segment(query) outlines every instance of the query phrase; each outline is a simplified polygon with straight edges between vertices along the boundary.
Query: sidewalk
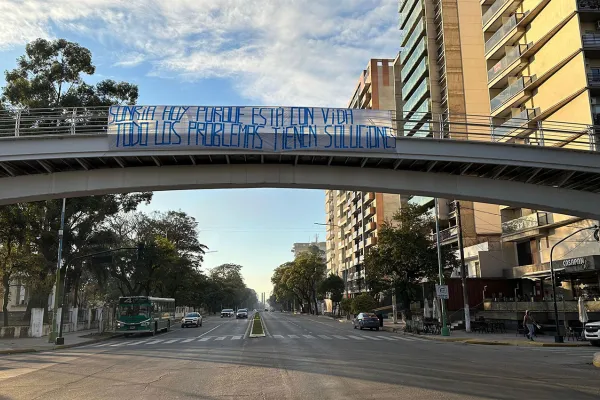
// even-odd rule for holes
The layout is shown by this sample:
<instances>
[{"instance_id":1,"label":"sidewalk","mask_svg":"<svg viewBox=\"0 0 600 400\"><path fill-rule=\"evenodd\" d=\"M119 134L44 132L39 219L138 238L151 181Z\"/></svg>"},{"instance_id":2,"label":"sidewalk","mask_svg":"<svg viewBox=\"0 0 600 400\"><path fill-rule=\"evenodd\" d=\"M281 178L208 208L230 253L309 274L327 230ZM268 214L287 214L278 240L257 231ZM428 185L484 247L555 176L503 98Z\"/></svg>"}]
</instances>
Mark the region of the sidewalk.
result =
<instances>
[{"instance_id":1,"label":"sidewalk","mask_svg":"<svg viewBox=\"0 0 600 400\"><path fill-rule=\"evenodd\" d=\"M118 335L108 332L109 333L100 334L94 331L88 330L87 331L73 332L64 334L65 344L58 346L52 343L48 343L48 336L37 338L22 338L0 339L0 354L26 353L30 352L45 351L57 349L61 349L85 345L109 339Z\"/></svg>"},{"instance_id":2,"label":"sidewalk","mask_svg":"<svg viewBox=\"0 0 600 400\"><path fill-rule=\"evenodd\" d=\"M404 325L403 323L394 324L390 321L385 320L383 330L422 338L430 340L448 342L460 342L468 344L487 345L527 346L540 347L573 347L592 346L586 341L567 341L566 337L564 343L554 343L554 336L538 336L532 341L521 335L517 336L514 331L507 331L507 333L468 333L464 331L451 331L449 336L445 337L440 335L404 333Z\"/></svg>"}]
</instances>

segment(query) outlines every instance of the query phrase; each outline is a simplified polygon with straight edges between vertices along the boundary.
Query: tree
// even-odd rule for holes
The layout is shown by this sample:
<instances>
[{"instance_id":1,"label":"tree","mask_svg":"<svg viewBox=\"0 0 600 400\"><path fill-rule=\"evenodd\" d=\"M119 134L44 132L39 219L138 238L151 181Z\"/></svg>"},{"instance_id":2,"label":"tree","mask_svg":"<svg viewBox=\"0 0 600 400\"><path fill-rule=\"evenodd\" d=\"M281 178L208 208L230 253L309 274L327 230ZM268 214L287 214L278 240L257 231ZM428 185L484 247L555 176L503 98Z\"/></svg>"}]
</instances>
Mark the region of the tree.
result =
<instances>
[{"instance_id":1,"label":"tree","mask_svg":"<svg viewBox=\"0 0 600 400\"><path fill-rule=\"evenodd\" d=\"M353 314L357 314L363 312L372 312L377 306L377 301L370 295L366 293L362 293L352 299L351 308Z\"/></svg>"},{"instance_id":2,"label":"tree","mask_svg":"<svg viewBox=\"0 0 600 400\"><path fill-rule=\"evenodd\" d=\"M294 266L293 271L298 275L298 279L303 286L306 293L308 293L308 302L314 304L314 313L318 315L317 292L319 285L324 278L326 267L326 263L323 251L319 249L316 245L311 245L308 250L299 254L294 261ZM309 311L313 307L309 306Z\"/></svg>"},{"instance_id":3,"label":"tree","mask_svg":"<svg viewBox=\"0 0 600 400\"><path fill-rule=\"evenodd\" d=\"M340 308L343 313L348 317L352 311L352 299L345 297L340 302Z\"/></svg>"},{"instance_id":4,"label":"tree","mask_svg":"<svg viewBox=\"0 0 600 400\"><path fill-rule=\"evenodd\" d=\"M92 62L92 54L88 49L77 44L63 39L52 40L36 39L26 45L24 55L17 59L17 68L5 72L6 85L3 89L2 102L13 108L24 109L60 107L76 107L109 105L122 103L133 104L137 101L138 93L138 86L123 82L116 82L112 80L102 80L94 86L87 84L82 80L82 75L94 75L95 67Z\"/></svg>"},{"instance_id":5,"label":"tree","mask_svg":"<svg viewBox=\"0 0 600 400\"><path fill-rule=\"evenodd\" d=\"M366 282L372 294L382 293L389 293L393 287L402 305L403 318L410 317L410 304L415 298L416 289L419 283L426 279L434 280L438 273L438 260L436 244L431 237L431 231L435 221L420 206L407 205L395 214L391 222L384 223L378 233L378 244L366 254L365 259ZM447 247L442 247L442 263L445 268L452 268L457 266L457 260L452 250Z\"/></svg>"},{"instance_id":6,"label":"tree","mask_svg":"<svg viewBox=\"0 0 600 400\"><path fill-rule=\"evenodd\" d=\"M319 286L319 293L325 297L329 297L333 304L334 310L338 306L343 297L343 293L345 288L345 284L342 278L337 275L331 274L324 280L323 280ZM338 309L339 312L339 306Z\"/></svg>"}]
</instances>

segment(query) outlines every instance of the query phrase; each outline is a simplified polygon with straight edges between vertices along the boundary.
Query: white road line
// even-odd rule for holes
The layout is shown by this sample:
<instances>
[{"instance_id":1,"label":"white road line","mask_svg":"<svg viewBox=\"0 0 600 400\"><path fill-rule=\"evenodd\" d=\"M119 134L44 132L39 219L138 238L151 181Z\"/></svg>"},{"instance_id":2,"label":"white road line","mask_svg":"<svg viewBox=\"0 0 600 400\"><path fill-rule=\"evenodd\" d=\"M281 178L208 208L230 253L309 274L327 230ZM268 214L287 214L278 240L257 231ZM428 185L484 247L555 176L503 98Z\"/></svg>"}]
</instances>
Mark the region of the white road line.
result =
<instances>
[{"instance_id":1,"label":"white road line","mask_svg":"<svg viewBox=\"0 0 600 400\"><path fill-rule=\"evenodd\" d=\"M350 335L348 335L349 338L357 340L365 340L364 338L356 336Z\"/></svg>"},{"instance_id":2,"label":"white road line","mask_svg":"<svg viewBox=\"0 0 600 400\"><path fill-rule=\"evenodd\" d=\"M227 336L221 336L219 337L218 337L214 340L218 340L220 341L225 340Z\"/></svg>"},{"instance_id":3,"label":"white road line","mask_svg":"<svg viewBox=\"0 0 600 400\"><path fill-rule=\"evenodd\" d=\"M331 335L332 337L343 340L347 340L347 338L343 336L337 335Z\"/></svg>"},{"instance_id":4,"label":"white road line","mask_svg":"<svg viewBox=\"0 0 600 400\"><path fill-rule=\"evenodd\" d=\"M288 335L288 338L296 339L300 338L296 335Z\"/></svg>"},{"instance_id":5,"label":"white road line","mask_svg":"<svg viewBox=\"0 0 600 400\"><path fill-rule=\"evenodd\" d=\"M366 339L375 340L375 341L379 341L382 339L376 338L378 337L364 336L360 336Z\"/></svg>"},{"instance_id":6,"label":"white road line","mask_svg":"<svg viewBox=\"0 0 600 400\"><path fill-rule=\"evenodd\" d=\"M331 338L325 335L318 335L319 337L324 339L331 340Z\"/></svg>"},{"instance_id":7,"label":"white road line","mask_svg":"<svg viewBox=\"0 0 600 400\"><path fill-rule=\"evenodd\" d=\"M207 341L213 338L213 336L207 336L209 337L204 337L199 340L200 341L202 342Z\"/></svg>"},{"instance_id":8,"label":"white road line","mask_svg":"<svg viewBox=\"0 0 600 400\"><path fill-rule=\"evenodd\" d=\"M92 346L93 347L102 347L107 346L111 343L102 343L104 344L100 344Z\"/></svg>"},{"instance_id":9,"label":"white road line","mask_svg":"<svg viewBox=\"0 0 600 400\"><path fill-rule=\"evenodd\" d=\"M222 325L224 324L220 324L215 327L204 333L198 336L197 338L201 338L205 336L207 334L211 332L216 329Z\"/></svg>"},{"instance_id":10,"label":"white road line","mask_svg":"<svg viewBox=\"0 0 600 400\"><path fill-rule=\"evenodd\" d=\"M170 339L172 340L168 340L163 343L166 344L174 343L180 340L181 339Z\"/></svg>"},{"instance_id":11,"label":"white road line","mask_svg":"<svg viewBox=\"0 0 600 400\"><path fill-rule=\"evenodd\" d=\"M243 337L240 335L236 335L232 336L231 340L239 340Z\"/></svg>"},{"instance_id":12,"label":"white road line","mask_svg":"<svg viewBox=\"0 0 600 400\"><path fill-rule=\"evenodd\" d=\"M157 340L152 340L146 343L148 345L156 344L164 341L164 339L159 339Z\"/></svg>"},{"instance_id":13,"label":"white road line","mask_svg":"<svg viewBox=\"0 0 600 400\"><path fill-rule=\"evenodd\" d=\"M197 338L189 338L191 339L186 339L181 342L183 343L187 343L195 340Z\"/></svg>"},{"instance_id":14,"label":"white road line","mask_svg":"<svg viewBox=\"0 0 600 400\"><path fill-rule=\"evenodd\" d=\"M274 335L271 337L278 339L284 339L284 336L282 335Z\"/></svg>"},{"instance_id":15,"label":"white road line","mask_svg":"<svg viewBox=\"0 0 600 400\"><path fill-rule=\"evenodd\" d=\"M128 342L116 342L118 343L111 344L110 347L116 347L121 346L127 343Z\"/></svg>"},{"instance_id":16,"label":"white road line","mask_svg":"<svg viewBox=\"0 0 600 400\"><path fill-rule=\"evenodd\" d=\"M393 337L396 339L406 341L410 341L408 342L416 340L421 340L423 339L407 338L409 337L395 336L397 337Z\"/></svg>"},{"instance_id":17,"label":"white road line","mask_svg":"<svg viewBox=\"0 0 600 400\"><path fill-rule=\"evenodd\" d=\"M140 340L142 341L131 342L126 345L130 346L137 345L147 342L147 340Z\"/></svg>"},{"instance_id":18,"label":"white road line","mask_svg":"<svg viewBox=\"0 0 600 400\"><path fill-rule=\"evenodd\" d=\"M315 337L311 335L305 335L307 334L303 335L302 336L308 339L314 339Z\"/></svg>"},{"instance_id":19,"label":"white road line","mask_svg":"<svg viewBox=\"0 0 600 400\"><path fill-rule=\"evenodd\" d=\"M377 336L377 338L383 339L385 340L394 341L394 339L390 337L384 336Z\"/></svg>"}]
</instances>

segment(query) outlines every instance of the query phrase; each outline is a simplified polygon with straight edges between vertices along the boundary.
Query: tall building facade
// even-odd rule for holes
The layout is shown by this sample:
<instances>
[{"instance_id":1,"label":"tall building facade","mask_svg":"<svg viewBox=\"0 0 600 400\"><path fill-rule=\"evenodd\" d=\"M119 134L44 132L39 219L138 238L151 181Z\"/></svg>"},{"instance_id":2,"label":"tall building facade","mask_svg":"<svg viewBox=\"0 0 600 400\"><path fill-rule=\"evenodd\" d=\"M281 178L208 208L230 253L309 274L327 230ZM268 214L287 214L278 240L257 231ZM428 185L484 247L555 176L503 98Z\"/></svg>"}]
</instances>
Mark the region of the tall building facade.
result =
<instances>
[{"instance_id":1,"label":"tall building facade","mask_svg":"<svg viewBox=\"0 0 600 400\"><path fill-rule=\"evenodd\" d=\"M490 99L490 112L496 127L492 132L493 140L528 144L588 149L586 126L600 122L600 4L593 0L481 0L481 24L485 46L484 54L487 70L487 86ZM560 240L581 227L592 226L598 222L553 213L516 207L502 207L502 240L516 245L516 262L519 267L506 274L510 277L534 276L542 279L542 284L536 284L535 296L547 297L548 290L544 288L543 279L549 277L550 249ZM590 231L584 231L557 246L553 254L559 268L570 267L574 258L579 264L600 256L600 246L590 238ZM569 284L600 296L600 282L596 276L580 274L571 278ZM567 130L573 134L557 133Z\"/></svg>"},{"instance_id":2,"label":"tall building facade","mask_svg":"<svg viewBox=\"0 0 600 400\"><path fill-rule=\"evenodd\" d=\"M402 82L401 97L403 109L398 127L399 134L407 136L441 137L450 136L454 139L489 140L489 128L483 135L480 127L471 129L467 115L489 115L490 111L484 54L484 43L481 32L479 0L399 0L400 27L403 32L401 43L402 50L399 56L400 78ZM480 260L479 254L485 251L498 251L501 257L506 257L500 240L501 228L499 206L460 200L460 216L465 254L475 254L474 259L466 262L472 262L477 268L469 268L470 276L502 276L502 269L488 261ZM440 218L441 244L457 247L459 238L457 203L455 199L438 199L438 214ZM407 196L405 203L426 206L433 215L435 200L431 197Z\"/></svg>"},{"instance_id":3,"label":"tall building facade","mask_svg":"<svg viewBox=\"0 0 600 400\"><path fill-rule=\"evenodd\" d=\"M297 258L299 254L300 254L309 250L311 246L315 246L320 250L324 252L326 252L327 251L326 242L320 242L317 241L313 242L304 242L294 243L291 251L294 255L294 258Z\"/></svg>"},{"instance_id":4,"label":"tall building facade","mask_svg":"<svg viewBox=\"0 0 600 400\"><path fill-rule=\"evenodd\" d=\"M365 290L365 274L362 266L366 252L369 248L377 243L377 229L386 221L390 220L400 206L401 197L397 195L369 192L354 192L334 190L326 190L325 208L327 219L327 234L326 238L327 250L328 272L337 274L343 278L347 285L347 293L351 296ZM389 110L396 110L396 105L394 88L395 82L393 59L371 59L360 77L348 106L350 108Z\"/></svg>"}]
</instances>

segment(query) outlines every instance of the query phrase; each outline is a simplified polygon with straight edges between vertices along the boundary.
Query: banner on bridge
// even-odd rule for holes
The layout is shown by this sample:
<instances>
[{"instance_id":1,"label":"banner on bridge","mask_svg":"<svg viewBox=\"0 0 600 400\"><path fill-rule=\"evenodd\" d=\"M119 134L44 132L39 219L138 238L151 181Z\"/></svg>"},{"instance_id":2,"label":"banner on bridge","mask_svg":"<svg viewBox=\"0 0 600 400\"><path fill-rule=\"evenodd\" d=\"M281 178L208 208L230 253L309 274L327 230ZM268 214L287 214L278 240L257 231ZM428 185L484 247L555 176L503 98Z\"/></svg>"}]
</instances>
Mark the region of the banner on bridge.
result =
<instances>
[{"instance_id":1,"label":"banner on bridge","mask_svg":"<svg viewBox=\"0 0 600 400\"><path fill-rule=\"evenodd\" d=\"M276 152L318 150L325 151L396 152L396 133L393 128L391 111L354 109L299 107L172 106L112 106L109 111L108 129L110 149L120 151L145 150L149 148L171 150L178 148L188 148L255 151L260 152Z\"/></svg>"}]
</instances>

